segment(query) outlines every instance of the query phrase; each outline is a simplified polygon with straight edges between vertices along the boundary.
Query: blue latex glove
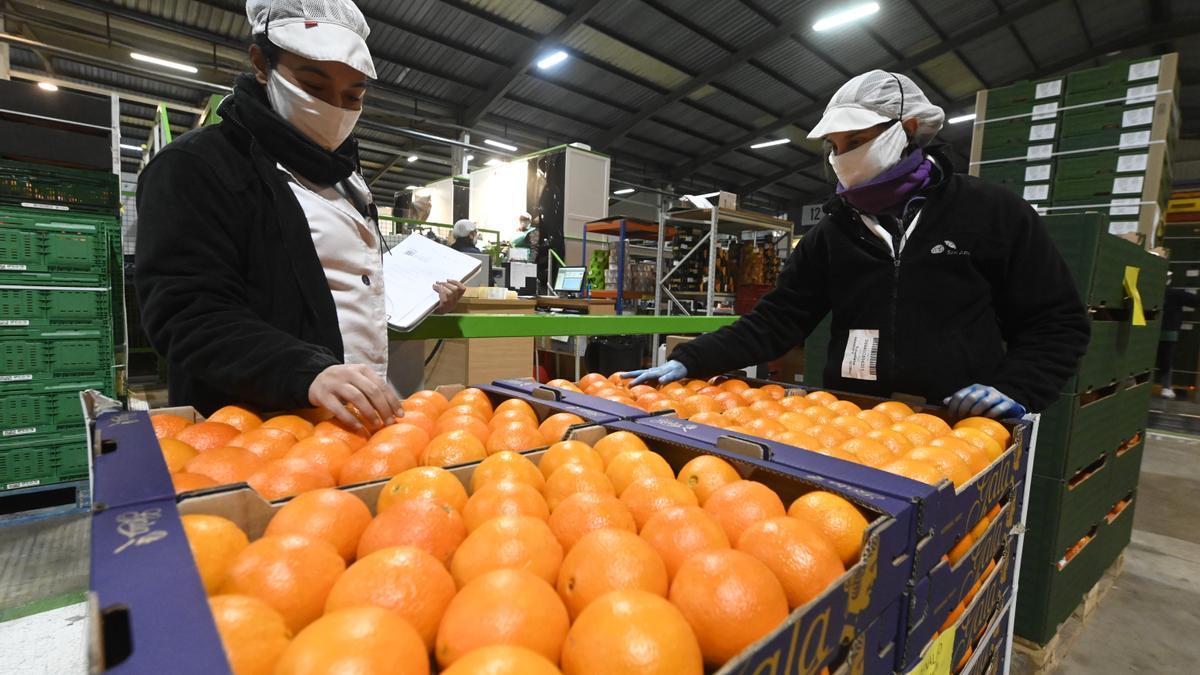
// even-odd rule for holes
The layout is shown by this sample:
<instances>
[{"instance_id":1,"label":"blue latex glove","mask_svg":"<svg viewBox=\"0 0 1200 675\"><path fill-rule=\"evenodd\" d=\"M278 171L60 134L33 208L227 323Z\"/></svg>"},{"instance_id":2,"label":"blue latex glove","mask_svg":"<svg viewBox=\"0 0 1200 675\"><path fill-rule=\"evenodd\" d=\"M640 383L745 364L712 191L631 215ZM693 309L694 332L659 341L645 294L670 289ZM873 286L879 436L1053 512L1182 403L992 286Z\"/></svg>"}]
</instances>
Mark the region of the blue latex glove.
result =
<instances>
[{"instance_id":1,"label":"blue latex glove","mask_svg":"<svg viewBox=\"0 0 1200 675\"><path fill-rule=\"evenodd\" d=\"M1027 412L1024 407L995 388L980 384L974 384L960 390L944 400L952 416L959 418L975 416L983 416L991 418L1010 418L1023 416Z\"/></svg>"},{"instance_id":2,"label":"blue latex glove","mask_svg":"<svg viewBox=\"0 0 1200 675\"><path fill-rule=\"evenodd\" d=\"M652 380L656 381L660 384L666 384L687 377L687 368L681 362L670 360L662 365L652 368L621 373L623 379L633 378L630 387Z\"/></svg>"}]
</instances>

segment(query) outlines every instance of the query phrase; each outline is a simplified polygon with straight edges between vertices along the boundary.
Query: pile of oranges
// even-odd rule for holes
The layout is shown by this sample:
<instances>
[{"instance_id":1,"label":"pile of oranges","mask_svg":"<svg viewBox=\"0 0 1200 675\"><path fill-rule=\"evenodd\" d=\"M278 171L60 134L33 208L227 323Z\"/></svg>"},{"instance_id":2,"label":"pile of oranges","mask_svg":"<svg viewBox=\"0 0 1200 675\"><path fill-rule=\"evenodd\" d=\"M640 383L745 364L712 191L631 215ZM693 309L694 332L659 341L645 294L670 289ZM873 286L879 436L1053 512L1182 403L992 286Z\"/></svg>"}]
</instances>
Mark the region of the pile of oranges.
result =
<instances>
[{"instance_id":1,"label":"pile of oranges","mask_svg":"<svg viewBox=\"0 0 1200 675\"><path fill-rule=\"evenodd\" d=\"M942 418L926 413L917 413L900 401L885 401L868 410L825 391L789 396L785 388L771 383L757 388L739 380L712 381L694 380L669 383L657 388L643 384L630 387L616 374L608 377L595 373L584 376L577 385L558 379L547 384L637 407L648 412L673 411L679 418L772 440L879 469L933 485L948 478L957 488L985 469L1006 449L1010 435L1002 424L985 417L971 417L957 422L953 428Z\"/></svg>"},{"instance_id":2,"label":"pile of oranges","mask_svg":"<svg viewBox=\"0 0 1200 675\"><path fill-rule=\"evenodd\" d=\"M177 493L244 481L270 501L310 490L388 478L414 466L447 466L476 461L501 451L525 451L561 440L571 426L584 423L584 419L569 413L554 414L541 421L531 406L521 400L507 400L494 407L485 392L469 387L449 399L434 391L420 391L402 402L406 413L394 423L373 434L346 428L335 420L313 422L299 415L282 415L263 420L255 413L237 406L225 406L199 424L178 415L161 413L150 416Z\"/></svg>"},{"instance_id":3,"label":"pile of oranges","mask_svg":"<svg viewBox=\"0 0 1200 675\"><path fill-rule=\"evenodd\" d=\"M742 478L734 466L714 455L698 455L676 471L637 435L615 431L591 445L575 440L554 443L535 461L511 449L494 452L462 476L432 465L399 471L378 493L374 515L355 490L321 488L301 494L280 507L260 538L252 542L233 522L213 515L186 515L183 522L226 652L237 675L321 673L429 673L432 663L445 675L653 674L696 675L721 665L784 622L790 611L817 596L859 558L867 520L857 507L836 494L819 491L806 493L787 507L767 485Z\"/></svg>"}]
</instances>

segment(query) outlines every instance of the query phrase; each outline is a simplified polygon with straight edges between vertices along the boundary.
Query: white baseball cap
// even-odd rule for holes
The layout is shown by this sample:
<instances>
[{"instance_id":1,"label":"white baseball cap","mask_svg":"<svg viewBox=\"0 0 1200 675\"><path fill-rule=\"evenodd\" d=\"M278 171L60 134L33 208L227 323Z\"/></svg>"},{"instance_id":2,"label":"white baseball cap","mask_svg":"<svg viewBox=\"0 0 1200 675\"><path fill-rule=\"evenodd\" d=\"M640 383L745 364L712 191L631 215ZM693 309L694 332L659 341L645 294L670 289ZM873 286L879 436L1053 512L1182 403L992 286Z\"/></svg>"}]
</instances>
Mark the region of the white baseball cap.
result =
<instances>
[{"instance_id":1,"label":"white baseball cap","mask_svg":"<svg viewBox=\"0 0 1200 675\"><path fill-rule=\"evenodd\" d=\"M359 8L348 0L247 0L246 13L254 35L265 33L270 42L281 48L307 58L320 61L335 61L348 65L372 79L376 78L376 70L366 42L370 30Z\"/></svg>"},{"instance_id":2,"label":"white baseball cap","mask_svg":"<svg viewBox=\"0 0 1200 675\"><path fill-rule=\"evenodd\" d=\"M940 131L945 118L944 111L931 103L920 88L907 76L880 70L873 70L851 79L834 94L827 106L821 119L808 135L809 139L823 138L829 134L866 129L882 123L915 117L918 121L918 127L913 139L917 145L924 146Z\"/></svg>"},{"instance_id":3,"label":"white baseball cap","mask_svg":"<svg viewBox=\"0 0 1200 675\"><path fill-rule=\"evenodd\" d=\"M468 219L459 219L453 226L452 230L455 237L460 238L468 236L477 230L477 225L472 221Z\"/></svg>"}]
</instances>

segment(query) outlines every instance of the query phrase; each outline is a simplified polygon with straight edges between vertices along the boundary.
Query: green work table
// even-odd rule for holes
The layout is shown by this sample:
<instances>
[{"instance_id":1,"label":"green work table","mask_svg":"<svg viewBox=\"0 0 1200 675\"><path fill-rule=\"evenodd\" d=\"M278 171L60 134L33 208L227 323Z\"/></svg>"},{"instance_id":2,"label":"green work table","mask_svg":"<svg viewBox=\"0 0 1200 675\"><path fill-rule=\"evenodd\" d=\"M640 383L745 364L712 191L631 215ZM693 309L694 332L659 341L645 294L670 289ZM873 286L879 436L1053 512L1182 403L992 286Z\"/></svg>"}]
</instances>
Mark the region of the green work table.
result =
<instances>
[{"instance_id":1,"label":"green work table","mask_svg":"<svg viewBox=\"0 0 1200 675\"><path fill-rule=\"evenodd\" d=\"M710 332L734 322L738 316L605 316L558 314L448 314L428 316L414 331L406 333L390 331L389 338L411 340L519 337L562 336L582 336L656 334L693 334Z\"/></svg>"}]
</instances>

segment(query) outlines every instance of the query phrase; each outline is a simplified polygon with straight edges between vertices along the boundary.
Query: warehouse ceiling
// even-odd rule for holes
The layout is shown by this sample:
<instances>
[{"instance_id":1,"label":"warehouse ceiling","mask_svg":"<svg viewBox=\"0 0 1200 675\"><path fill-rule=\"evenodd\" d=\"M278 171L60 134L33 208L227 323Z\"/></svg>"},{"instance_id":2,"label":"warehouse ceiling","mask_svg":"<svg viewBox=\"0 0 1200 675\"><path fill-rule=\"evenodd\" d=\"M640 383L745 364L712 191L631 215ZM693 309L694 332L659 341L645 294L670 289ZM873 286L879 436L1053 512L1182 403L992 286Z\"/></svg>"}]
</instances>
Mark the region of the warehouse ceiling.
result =
<instances>
[{"instance_id":1,"label":"warehouse ceiling","mask_svg":"<svg viewBox=\"0 0 1200 675\"><path fill-rule=\"evenodd\" d=\"M371 26L370 45L379 76L359 127L364 170L379 198L389 201L393 192L451 174L451 146L439 140L467 132L476 147L486 138L511 143L523 153L566 142L580 141L613 156L613 178L641 185L670 186L675 192L736 191L755 207L777 211L819 199L831 189L816 146L804 138L832 93L849 77L874 67L907 73L951 116L972 111L976 90L1136 56L1180 51L1184 136L1200 136L1200 47L1200 3L1193 0L879 0L881 12L863 21L821 33L811 29L815 19L858 0L365 0L358 3ZM249 33L242 3L234 0L0 0L14 76L85 84L121 93L122 134L127 144L145 141L157 102L167 105L175 134L195 126L201 108L213 94L223 94L245 65ZM942 132L964 171L972 125L958 123ZM186 74L131 60L131 50L194 65L198 73ZM559 48L569 55L560 65L542 71L535 62ZM754 150L750 144L787 137L791 143ZM126 170L136 171L138 152L127 150ZM491 156L483 150L471 150L475 167Z\"/></svg>"}]
</instances>

